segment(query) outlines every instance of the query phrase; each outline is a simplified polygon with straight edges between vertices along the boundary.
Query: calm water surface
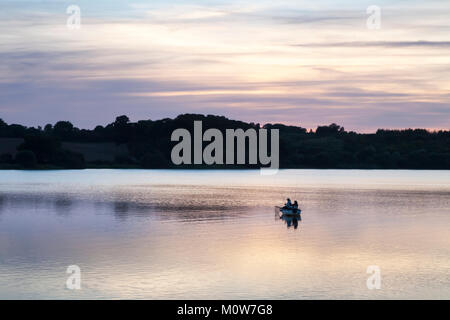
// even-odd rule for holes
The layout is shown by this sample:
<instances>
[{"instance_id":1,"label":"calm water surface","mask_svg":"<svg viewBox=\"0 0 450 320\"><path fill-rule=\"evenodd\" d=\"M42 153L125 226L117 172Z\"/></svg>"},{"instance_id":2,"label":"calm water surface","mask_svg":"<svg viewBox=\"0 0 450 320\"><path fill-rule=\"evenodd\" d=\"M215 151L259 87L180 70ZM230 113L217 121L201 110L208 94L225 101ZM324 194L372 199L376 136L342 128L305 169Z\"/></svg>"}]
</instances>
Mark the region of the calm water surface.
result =
<instances>
[{"instance_id":1,"label":"calm water surface","mask_svg":"<svg viewBox=\"0 0 450 320\"><path fill-rule=\"evenodd\" d=\"M273 176L260 176L259 171L180 171L158 170L85 170L81 171L0 171L0 298L65 299L93 298L238 299L291 299L332 298L370 299L423 298L450 299L450 171L283 170ZM275 216L273 206L282 204L286 197L299 200L303 212L297 230ZM66 289L66 267L77 264L81 269L82 289L77 291ZM367 266L378 265L381 271L381 290L367 290Z\"/></svg>"}]
</instances>

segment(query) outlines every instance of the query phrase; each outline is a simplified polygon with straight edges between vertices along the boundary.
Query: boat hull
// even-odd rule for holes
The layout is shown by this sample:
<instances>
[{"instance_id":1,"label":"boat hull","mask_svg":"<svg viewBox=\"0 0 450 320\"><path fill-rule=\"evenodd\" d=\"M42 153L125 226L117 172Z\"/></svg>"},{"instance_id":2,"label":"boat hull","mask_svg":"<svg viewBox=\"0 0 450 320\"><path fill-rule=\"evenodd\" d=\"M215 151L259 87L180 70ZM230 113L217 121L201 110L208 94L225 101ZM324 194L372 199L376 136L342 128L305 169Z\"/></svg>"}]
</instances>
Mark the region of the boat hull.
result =
<instances>
[{"instance_id":1,"label":"boat hull","mask_svg":"<svg viewBox=\"0 0 450 320\"><path fill-rule=\"evenodd\" d=\"M284 215L287 215L296 216L300 215L301 211L300 209L288 209L280 208L280 212Z\"/></svg>"}]
</instances>

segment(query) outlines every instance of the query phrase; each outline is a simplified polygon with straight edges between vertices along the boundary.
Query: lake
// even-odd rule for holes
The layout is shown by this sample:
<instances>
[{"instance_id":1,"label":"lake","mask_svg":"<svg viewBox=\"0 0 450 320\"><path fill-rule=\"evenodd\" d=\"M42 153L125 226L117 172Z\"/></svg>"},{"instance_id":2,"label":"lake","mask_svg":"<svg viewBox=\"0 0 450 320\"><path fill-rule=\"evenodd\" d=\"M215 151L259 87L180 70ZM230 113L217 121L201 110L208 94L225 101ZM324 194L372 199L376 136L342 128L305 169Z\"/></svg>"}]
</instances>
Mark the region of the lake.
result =
<instances>
[{"instance_id":1,"label":"lake","mask_svg":"<svg viewBox=\"0 0 450 320\"><path fill-rule=\"evenodd\" d=\"M382 299L450 299L450 171L366 170L280 170L277 175L263 176L256 170L66 170L62 171L0 171L0 299L86 299L90 298L119 299ZM303 211L297 227L275 215L274 206L282 205L287 197L298 200ZM75 264L81 269L81 290L71 290L66 287L67 267ZM367 284L369 265L379 268L380 288L369 290Z\"/></svg>"}]
</instances>

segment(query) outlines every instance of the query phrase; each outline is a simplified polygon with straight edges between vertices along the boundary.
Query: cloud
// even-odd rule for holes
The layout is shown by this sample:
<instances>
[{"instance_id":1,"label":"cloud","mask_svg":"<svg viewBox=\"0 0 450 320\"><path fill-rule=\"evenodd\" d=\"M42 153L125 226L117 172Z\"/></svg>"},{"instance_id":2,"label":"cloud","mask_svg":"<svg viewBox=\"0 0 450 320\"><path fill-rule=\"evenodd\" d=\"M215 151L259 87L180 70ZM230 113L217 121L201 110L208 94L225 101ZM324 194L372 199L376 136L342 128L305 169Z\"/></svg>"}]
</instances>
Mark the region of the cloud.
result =
<instances>
[{"instance_id":1,"label":"cloud","mask_svg":"<svg viewBox=\"0 0 450 320\"><path fill-rule=\"evenodd\" d=\"M387 1L383 11L383 28L375 32L367 30L365 10L349 1L341 8L327 1L308 2L305 6L290 2L216 1L207 6L197 1L167 2L125 2L109 6L109 1L80 1L82 12L82 29L71 33L65 26L66 17L63 2L52 6L21 6L0 22L0 60L0 113L5 120L30 125L41 125L63 119L72 120L77 126L88 127L112 121L116 115L127 114L133 119L162 118L187 112L212 113L254 122L286 122L314 128L318 124L337 122L349 129L368 130L389 126L396 127L449 127L450 56L444 50L450 47L448 18L442 16L443 8L421 12L418 8L403 12L393 3Z\"/></svg>"},{"instance_id":2,"label":"cloud","mask_svg":"<svg viewBox=\"0 0 450 320\"><path fill-rule=\"evenodd\" d=\"M332 42L310 43L296 44L293 46L302 47L338 47L355 48L374 47L397 48L419 47L444 48L450 48L450 41L426 41L420 40L418 41L364 41L342 42Z\"/></svg>"}]
</instances>

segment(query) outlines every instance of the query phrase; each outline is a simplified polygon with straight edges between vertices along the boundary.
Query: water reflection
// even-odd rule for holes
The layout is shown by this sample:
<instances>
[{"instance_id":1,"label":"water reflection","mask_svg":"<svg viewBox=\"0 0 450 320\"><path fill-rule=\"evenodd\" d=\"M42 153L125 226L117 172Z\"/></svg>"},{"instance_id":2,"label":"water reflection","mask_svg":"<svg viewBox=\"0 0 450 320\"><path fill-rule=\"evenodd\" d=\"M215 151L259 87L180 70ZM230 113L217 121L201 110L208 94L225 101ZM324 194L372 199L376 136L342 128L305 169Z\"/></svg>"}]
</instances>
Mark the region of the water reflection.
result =
<instances>
[{"instance_id":1,"label":"water reflection","mask_svg":"<svg viewBox=\"0 0 450 320\"><path fill-rule=\"evenodd\" d=\"M2 214L4 206L5 206L5 196L0 193L0 214Z\"/></svg>"},{"instance_id":2,"label":"water reflection","mask_svg":"<svg viewBox=\"0 0 450 320\"><path fill-rule=\"evenodd\" d=\"M294 227L294 229L297 229L301 220L301 215L303 214L303 210L301 214L284 213L279 210L279 207L275 207L275 220L280 220L284 221L288 229L292 227Z\"/></svg>"},{"instance_id":3,"label":"water reflection","mask_svg":"<svg viewBox=\"0 0 450 320\"><path fill-rule=\"evenodd\" d=\"M97 193L87 194L72 192L33 192L29 191L19 192L0 192L0 214L4 211L11 212L16 211L39 210L49 214L54 213L59 216L66 217L73 213L90 212L97 214L111 214L119 220L124 221L129 217L150 217L156 219L166 220L189 221L220 220L239 217L246 214L252 207L239 204L242 200L230 194L226 201L218 199L212 199L194 194L188 193L184 190L177 189L170 191L166 190L147 194L137 194L132 190L107 192L103 190ZM234 197L235 203L231 202Z\"/></svg>"},{"instance_id":4,"label":"water reflection","mask_svg":"<svg viewBox=\"0 0 450 320\"><path fill-rule=\"evenodd\" d=\"M0 173L0 298L150 298L269 299L334 298L450 298L450 177L448 172L409 172L405 174L382 171L365 173L361 171L292 171L272 177L273 181L259 180L259 175L252 172L156 171L86 171ZM273 216L273 206L284 200L287 195L298 198L306 215L301 222L301 217ZM64 289L66 267L72 264L80 265L84 276L83 290L75 293ZM368 265L379 265L383 273L383 289L368 291L366 285ZM325 184L329 181L340 181L347 175L354 185ZM398 174L408 177L398 180Z\"/></svg>"},{"instance_id":5,"label":"water reflection","mask_svg":"<svg viewBox=\"0 0 450 320\"><path fill-rule=\"evenodd\" d=\"M129 202L121 201L116 201L112 203L113 209L113 210L115 217L121 220L122 220L126 219L129 213L130 209L130 204Z\"/></svg>"},{"instance_id":6,"label":"water reflection","mask_svg":"<svg viewBox=\"0 0 450 320\"><path fill-rule=\"evenodd\" d=\"M53 199L49 200L52 201L55 209L55 211L58 215L62 216L66 216L70 214L71 213L71 209L73 205L73 201L71 197L68 195L62 194L64 195L56 195ZM15 197L18 198L20 197Z\"/></svg>"},{"instance_id":7,"label":"water reflection","mask_svg":"<svg viewBox=\"0 0 450 320\"><path fill-rule=\"evenodd\" d=\"M294 229L297 229L299 225L299 223L302 219L301 218L301 214L297 215L292 215L280 214L275 216L278 217L276 218L283 220L285 223L288 229L292 227L294 227Z\"/></svg>"}]
</instances>

